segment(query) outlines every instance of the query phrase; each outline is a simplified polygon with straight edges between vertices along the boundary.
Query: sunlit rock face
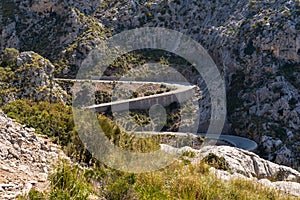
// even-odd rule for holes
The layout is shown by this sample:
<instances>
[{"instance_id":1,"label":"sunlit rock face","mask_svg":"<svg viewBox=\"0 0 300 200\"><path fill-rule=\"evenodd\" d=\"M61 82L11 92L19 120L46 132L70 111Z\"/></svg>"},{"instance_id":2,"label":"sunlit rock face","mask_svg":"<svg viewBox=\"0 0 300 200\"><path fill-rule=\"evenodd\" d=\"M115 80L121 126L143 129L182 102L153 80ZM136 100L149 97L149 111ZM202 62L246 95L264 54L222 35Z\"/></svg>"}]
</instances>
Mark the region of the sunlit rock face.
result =
<instances>
[{"instance_id":1,"label":"sunlit rock face","mask_svg":"<svg viewBox=\"0 0 300 200\"><path fill-rule=\"evenodd\" d=\"M34 130L21 125L8 117L0 110L0 184L0 195L2 199L17 199L19 195L27 195L32 188L34 188L39 191L44 191L49 185L48 175L50 174L53 166L58 163L59 159L68 159L59 147L35 135Z\"/></svg>"},{"instance_id":2,"label":"sunlit rock face","mask_svg":"<svg viewBox=\"0 0 300 200\"><path fill-rule=\"evenodd\" d=\"M53 77L54 67L50 61L35 53L31 51L29 52L24 52L20 53L17 57L16 64L16 69L12 73L11 77L5 85L7 92L2 93L1 100L2 98L2 104L10 103L8 102L19 99L29 99L35 101L63 102L65 103L67 100L67 94L58 84L54 82Z\"/></svg>"},{"instance_id":3,"label":"sunlit rock face","mask_svg":"<svg viewBox=\"0 0 300 200\"><path fill-rule=\"evenodd\" d=\"M300 174L297 170L265 160L254 153L234 147L224 146L206 146L198 150L188 147L177 148L164 144L160 147L165 151L171 153L178 152L176 153L182 154L185 152L193 152L194 156L190 158L186 156L184 158L190 160L193 165L199 165L199 163L206 163L208 158L214 159L213 163L220 163L217 165L211 166L209 171L220 179L227 180L238 179L247 180L263 186L269 187L300 197Z\"/></svg>"}]
</instances>

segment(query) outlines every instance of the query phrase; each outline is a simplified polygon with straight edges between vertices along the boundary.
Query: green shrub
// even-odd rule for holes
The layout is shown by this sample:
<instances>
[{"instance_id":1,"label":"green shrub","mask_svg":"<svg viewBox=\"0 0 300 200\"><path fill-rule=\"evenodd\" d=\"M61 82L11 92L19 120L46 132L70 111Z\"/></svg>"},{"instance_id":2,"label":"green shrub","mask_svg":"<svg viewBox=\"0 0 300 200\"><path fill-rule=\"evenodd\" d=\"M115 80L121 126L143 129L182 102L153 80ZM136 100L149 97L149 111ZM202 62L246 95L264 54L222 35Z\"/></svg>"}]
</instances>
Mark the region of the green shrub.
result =
<instances>
[{"instance_id":1,"label":"green shrub","mask_svg":"<svg viewBox=\"0 0 300 200\"><path fill-rule=\"evenodd\" d=\"M155 94L161 94L165 92L163 90L159 90L155 92L157 93Z\"/></svg>"},{"instance_id":2,"label":"green shrub","mask_svg":"<svg viewBox=\"0 0 300 200\"><path fill-rule=\"evenodd\" d=\"M6 48L3 52L1 59L2 60L1 65L3 67L9 67L7 66L14 68L16 66L17 56L19 55L19 51L17 49L11 48Z\"/></svg>"},{"instance_id":3,"label":"green shrub","mask_svg":"<svg viewBox=\"0 0 300 200\"><path fill-rule=\"evenodd\" d=\"M230 170L229 164L227 162L224 157L220 157L212 153L209 153L207 156L202 159L202 163L203 162L217 169L226 170L226 171Z\"/></svg>"},{"instance_id":4,"label":"green shrub","mask_svg":"<svg viewBox=\"0 0 300 200\"><path fill-rule=\"evenodd\" d=\"M280 70L279 69L278 75L283 75L294 87L299 88L300 86L297 77L297 73L300 73L300 64L293 64L287 63L279 68Z\"/></svg>"},{"instance_id":5,"label":"green shrub","mask_svg":"<svg viewBox=\"0 0 300 200\"><path fill-rule=\"evenodd\" d=\"M29 191L28 195L24 196L19 196L18 199L21 200L46 200L46 198L45 194L36 190L33 189Z\"/></svg>"},{"instance_id":6,"label":"green shrub","mask_svg":"<svg viewBox=\"0 0 300 200\"><path fill-rule=\"evenodd\" d=\"M114 180L106 187L105 198L111 200L132 199L136 199L136 194L133 189L133 186L136 180L135 181L135 176L134 174L131 174L127 175L119 176L117 180Z\"/></svg>"},{"instance_id":7,"label":"green shrub","mask_svg":"<svg viewBox=\"0 0 300 200\"><path fill-rule=\"evenodd\" d=\"M16 121L29 127L35 128L35 132L46 136L50 138L54 142L61 145L66 154L71 157L76 159L78 161L83 161L88 163L91 159L91 155L84 147L75 129L74 125L72 112L72 108L61 103L50 104L49 102L36 102L28 100L18 100L9 103L2 107L3 112L7 114L7 116L16 119Z\"/></svg>"},{"instance_id":8,"label":"green shrub","mask_svg":"<svg viewBox=\"0 0 300 200\"><path fill-rule=\"evenodd\" d=\"M36 133L48 136L50 138L56 143L62 146L68 156L74 157L77 161L82 161L88 163L92 160L92 155L85 149L83 144L75 129L74 124L72 111L72 107L64 105L63 103L57 103L51 104L48 102L36 102L28 100L16 100L2 107L2 109L7 115L7 116L15 119L20 123L35 128ZM122 130L111 120L103 115L98 116L100 126L111 142L123 149L136 152L151 152L160 148L158 141L151 138L139 138L129 134Z\"/></svg>"},{"instance_id":9,"label":"green shrub","mask_svg":"<svg viewBox=\"0 0 300 200\"><path fill-rule=\"evenodd\" d=\"M137 98L139 96L138 92L134 91L132 93L132 98Z\"/></svg>"},{"instance_id":10,"label":"green shrub","mask_svg":"<svg viewBox=\"0 0 300 200\"><path fill-rule=\"evenodd\" d=\"M244 53L247 55L252 55L255 51L255 46L254 48L252 40L250 40L247 45L248 46L244 49Z\"/></svg>"},{"instance_id":11,"label":"green shrub","mask_svg":"<svg viewBox=\"0 0 300 200\"><path fill-rule=\"evenodd\" d=\"M48 102L36 102L28 100L18 100L10 103L2 107L2 109L7 115L7 116L15 119L19 122L28 126L36 129L36 133L48 136L48 137L52 138L57 142L66 147L71 138L75 133L74 128L74 124L72 116L72 108L64 105L63 103L59 103L51 104Z\"/></svg>"},{"instance_id":12,"label":"green shrub","mask_svg":"<svg viewBox=\"0 0 300 200\"><path fill-rule=\"evenodd\" d=\"M182 154L182 156L186 156L192 158L196 156L195 152L191 151L184 151Z\"/></svg>"},{"instance_id":13,"label":"green shrub","mask_svg":"<svg viewBox=\"0 0 300 200\"><path fill-rule=\"evenodd\" d=\"M49 195L49 199L58 200L56 199L66 200L70 199L79 200L87 199L88 196L93 193L92 187L86 179L84 175L84 171L80 170L78 166L77 165L73 166L73 167L68 164L65 163L61 166L57 167L54 173L50 176L51 186L51 191Z\"/></svg>"},{"instance_id":14,"label":"green shrub","mask_svg":"<svg viewBox=\"0 0 300 200\"><path fill-rule=\"evenodd\" d=\"M106 117L102 115L98 115L99 123L103 131L110 141L122 149L123 149L135 152L141 152L145 153L154 151L159 149L160 148L159 143L158 141L152 138L140 138L128 133L123 130L120 129L113 121Z\"/></svg>"},{"instance_id":15,"label":"green shrub","mask_svg":"<svg viewBox=\"0 0 300 200\"><path fill-rule=\"evenodd\" d=\"M155 94L155 93L150 91L146 91L144 94L144 96L150 96Z\"/></svg>"}]
</instances>

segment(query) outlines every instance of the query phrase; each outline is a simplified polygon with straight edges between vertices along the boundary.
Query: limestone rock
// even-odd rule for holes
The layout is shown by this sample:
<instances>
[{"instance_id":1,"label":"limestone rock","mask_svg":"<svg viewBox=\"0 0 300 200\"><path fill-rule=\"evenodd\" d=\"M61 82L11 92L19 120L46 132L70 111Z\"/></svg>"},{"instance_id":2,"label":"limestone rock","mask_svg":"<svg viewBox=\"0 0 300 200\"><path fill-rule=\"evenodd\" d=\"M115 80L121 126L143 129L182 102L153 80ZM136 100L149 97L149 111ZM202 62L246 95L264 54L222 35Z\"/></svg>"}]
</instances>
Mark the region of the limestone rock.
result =
<instances>
[{"instance_id":1,"label":"limestone rock","mask_svg":"<svg viewBox=\"0 0 300 200\"><path fill-rule=\"evenodd\" d=\"M245 175L247 177L255 177L260 179L263 178L274 179L278 181L289 181L300 182L300 172L289 167L279 165L263 159L254 153L242 150L237 148L225 146L217 146L213 147L209 146L205 147L201 150L203 157L211 153L224 157L229 164L232 171L238 173Z\"/></svg>"},{"instance_id":2,"label":"limestone rock","mask_svg":"<svg viewBox=\"0 0 300 200\"><path fill-rule=\"evenodd\" d=\"M16 199L18 195L27 194L33 188L37 190L44 190L49 184L48 175L51 171L53 165L54 165L61 159L67 158L59 148L55 148L55 151L51 151L50 145L47 149L41 148L44 144L44 140L36 136L35 137L34 129L28 129L9 118L0 110L0 177L0 199ZM23 141L22 148L14 149L14 142L17 138Z\"/></svg>"},{"instance_id":3,"label":"limestone rock","mask_svg":"<svg viewBox=\"0 0 300 200\"><path fill-rule=\"evenodd\" d=\"M53 77L54 67L50 61L35 53L31 51L20 53L17 58L17 68L14 72L12 79L8 84L8 88L12 89L14 88L15 93L8 93L2 97L2 103L5 104L12 100L21 99L30 99L36 101L66 102L67 98L67 94L58 84L54 82ZM9 97L13 95L13 98Z\"/></svg>"},{"instance_id":4,"label":"limestone rock","mask_svg":"<svg viewBox=\"0 0 300 200\"><path fill-rule=\"evenodd\" d=\"M190 159L192 164L198 164L205 157L211 153L215 154L219 157L223 157L229 165L230 171L219 170L212 167L210 168L210 172L223 180L240 179L251 181L253 181L258 184L262 184L264 186L269 187L300 197L300 172L296 170L286 166L280 165L274 163L263 159L254 153L233 147L225 146L205 146L198 150L192 148L187 146L180 148L175 148L168 145L164 144L160 146L162 150L170 153L177 153L181 154L187 151L191 151L195 153L195 157Z\"/></svg>"},{"instance_id":5,"label":"limestone rock","mask_svg":"<svg viewBox=\"0 0 300 200\"><path fill-rule=\"evenodd\" d=\"M299 197L300 197L300 183L295 182L279 181L273 181L273 182L267 179L261 179L253 178L249 178L243 175L239 174L236 173L232 174L226 171L219 170L214 168L210 168L210 172L212 173L223 180L241 179L253 182L257 184L261 184L261 185L269 188L273 188L276 190L280 190L285 193Z\"/></svg>"}]
</instances>

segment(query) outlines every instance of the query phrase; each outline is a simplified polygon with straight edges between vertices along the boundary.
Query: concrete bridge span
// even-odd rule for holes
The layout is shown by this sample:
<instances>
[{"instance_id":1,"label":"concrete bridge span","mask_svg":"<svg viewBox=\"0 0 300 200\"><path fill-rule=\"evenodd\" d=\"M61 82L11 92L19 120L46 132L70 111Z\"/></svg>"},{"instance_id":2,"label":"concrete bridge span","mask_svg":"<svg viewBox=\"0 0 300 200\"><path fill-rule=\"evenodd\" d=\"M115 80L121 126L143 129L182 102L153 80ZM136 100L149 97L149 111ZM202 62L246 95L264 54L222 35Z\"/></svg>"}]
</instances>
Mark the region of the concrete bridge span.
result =
<instances>
[{"instance_id":1,"label":"concrete bridge span","mask_svg":"<svg viewBox=\"0 0 300 200\"><path fill-rule=\"evenodd\" d=\"M104 112L110 109L114 111L136 110L143 110L148 109L157 104L164 106L164 107L169 105L172 103L176 102L181 103L190 100L193 96L195 92L194 93L195 86L187 86L172 84L172 86L176 86L176 90L160 94L155 94L150 96L140 97L132 99L121 100L97 105L89 106L85 108L89 109L93 109L97 112ZM163 83L167 85L169 84L165 83Z\"/></svg>"}]
</instances>

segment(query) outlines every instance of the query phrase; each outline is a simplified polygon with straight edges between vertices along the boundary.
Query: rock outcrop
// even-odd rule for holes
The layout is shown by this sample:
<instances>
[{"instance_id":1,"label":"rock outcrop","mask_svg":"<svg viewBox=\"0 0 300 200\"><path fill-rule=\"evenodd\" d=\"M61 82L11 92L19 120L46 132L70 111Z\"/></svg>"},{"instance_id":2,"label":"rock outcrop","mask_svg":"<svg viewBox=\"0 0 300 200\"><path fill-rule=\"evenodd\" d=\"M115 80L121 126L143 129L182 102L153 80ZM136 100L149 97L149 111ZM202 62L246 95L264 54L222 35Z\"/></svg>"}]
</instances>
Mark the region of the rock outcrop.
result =
<instances>
[{"instance_id":1,"label":"rock outcrop","mask_svg":"<svg viewBox=\"0 0 300 200\"><path fill-rule=\"evenodd\" d=\"M9 118L0 110L0 195L1 199L16 199L17 195L26 194L33 188L40 191L47 190L49 185L48 176L55 165L62 159L68 159L63 153L58 146L38 136L34 133L34 129L27 128L20 124Z\"/></svg>"},{"instance_id":2,"label":"rock outcrop","mask_svg":"<svg viewBox=\"0 0 300 200\"><path fill-rule=\"evenodd\" d=\"M162 149L169 152L175 152L182 153L188 151L195 152L196 156L193 158L189 158L193 164L198 164L202 159L210 154L213 154L219 157L223 157L228 164L229 168L229 171L219 170L212 167L210 171L218 177L225 180L236 179L243 179L253 181L264 186L271 187L277 190L281 190L290 194L300 197L300 172L289 167L279 165L261 158L254 153L233 147L225 146L206 146L200 149L201 150L196 150L190 147L184 147L179 149L172 147L168 145L162 145Z\"/></svg>"},{"instance_id":3,"label":"rock outcrop","mask_svg":"<svg viewBox=\"0 0 300 200\"><path fill-rule=\"evenodd\" d=\"M101 24L91 17L87 17L82 13L90 14L99 7L102 2L97 0L79 1L81 0L69 0L65 1L57 0L44 0L40 1L34 0L27 0L23 1L15 0L4 0L0 7L3 12L1 24L0 49L2 51L8 47L17 49L21 51L28 51L30 50L36 52L52 61L63 57L66 52L68 59L63 61L73 64L74 63L79 64L84 58L84 52L90 49L93 43L90 36L98 32L92 28L100 29ZM68 48L73 50L75 52L69 52ZM76 40L83 40L77 44ZM93 30L86 34L84 33L89 30ZM98 41L100 37L94 39ZM72 45L77 47L73 49ZM79 60L77 63L74 59Z\"/></svg>"},{"instance_id":4,"label":"rock outcrop","mask_svg":"<svg viewBox=\"0 0 300 200\"><path fill-rule=\"evenodd\" d=\"M232 173L225 171L216 169L211 167L210 170L210 172L214 174L217 177L223 180L229 180L238 179L247 180L253 182L257 184L261 184L262 186L272 188L276 190L280 190L284 193L299 197L300 197L300 183L295 182L281 181L271 181L268 179L264 179L250 178L240 174L236 173Z\"/></svg>"},{"instance_id":5,"label":"rock outcrop","mask_svg":"<svg viewBox=\"0 0 300 200\"><path fill-rule=\"evenodd\" d=\"M29 99L35 101L65 102L67 101L67 94L53 79L54 66L52 65L50 61L35 53L31 51L29 52L23 52L18 55L16 59L16 69L12 71L10 79L6 80L5 88L4 88L7 92L1 95L2 100L2 104L6 104L10 101L20 99Z\"/></svg>"},{"instance_id":6,"label":"rock outcrop","mask_svg":"<svg viewBox=\"0 0 300 200\"><path fill-rule=\"evenodd\" d=\"M223 146L213 147L209 147L202 148L201 156L206 157L210 152L220 157L224 157L227 163L229 164L231 172L227 172L219 170L212 168L211 171L221 178L227 180L229 179L240 178L254 181L265 186L273 188L300 197L300 172L288 167L276 164L261 158L257 155L251 152L246 151L232 147Z\"/></svg>"},{"instance_id":7,"label":"rock outcrop","mask_svg":"<svg viewBox=\"0 0 300 200\"><path fill-rule=\"evenodd\" d=\"M233 172L241 174L250 178L254 177L260 179L264 178L279 181L287 181L300 182L300 172L289 167L279 165L263 159L254 153L235 148L233 147L223 146L209 147L211 146L202 148L202 155L205 156L211 153L224 157L230 166L230 168Z\"/></svg>"}]
</instances>

